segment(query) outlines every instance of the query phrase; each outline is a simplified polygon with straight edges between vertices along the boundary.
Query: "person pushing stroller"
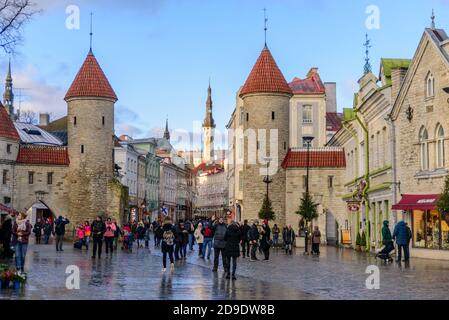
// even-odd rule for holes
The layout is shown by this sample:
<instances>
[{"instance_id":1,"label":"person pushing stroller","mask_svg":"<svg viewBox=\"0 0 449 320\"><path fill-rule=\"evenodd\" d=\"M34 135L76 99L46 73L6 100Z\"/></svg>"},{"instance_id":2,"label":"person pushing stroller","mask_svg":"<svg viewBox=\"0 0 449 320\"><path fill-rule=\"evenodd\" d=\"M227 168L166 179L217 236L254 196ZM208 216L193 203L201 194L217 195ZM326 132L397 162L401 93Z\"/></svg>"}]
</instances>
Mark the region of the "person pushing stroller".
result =
<instances>
[{"instance_id":1,"label":"person pushing stroller","mask_svg":"<svg viewBox=\"0 0 449 320\"><path fill-rule=\"evenodd\" d=\"M388 220L383 222L382 235L383 243L384 247L376 256L376 258L380 258L386 262L393 262L393 259L390 254L394 249L394 246L392 237L391 232L389 228L389 224Z\"/></svg>"}]
</instances>

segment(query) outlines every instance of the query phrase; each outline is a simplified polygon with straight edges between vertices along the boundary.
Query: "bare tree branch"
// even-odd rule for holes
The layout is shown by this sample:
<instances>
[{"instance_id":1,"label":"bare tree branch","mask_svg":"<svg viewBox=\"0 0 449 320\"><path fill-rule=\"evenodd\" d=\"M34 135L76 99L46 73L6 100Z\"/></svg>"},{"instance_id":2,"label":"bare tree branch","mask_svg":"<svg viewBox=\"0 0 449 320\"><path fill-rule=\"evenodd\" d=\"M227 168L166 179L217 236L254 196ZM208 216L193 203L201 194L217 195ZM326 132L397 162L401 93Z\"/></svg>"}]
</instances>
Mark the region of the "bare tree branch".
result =
<instances>
[{"instance_id":1,"label":"bare tree branch","mask_svg":"<svg viewBox=\"0 0 449 320\"><path fill-rule=\"evenodd\" d=\"M37 116L35 112L31 110L20 111L20 117L19 121L23 123L30 124L37 124Z\"/></svg>"},{"instance_id":2,"label":"bare tree branch","mask_svg":"<svg viewBox=\"0 0 449 320\"><path fill-rule=\"evenodd\" d=\"M22 35L23 27L32 17L32 16L41 11L36 9L36 4L30 0L0 0L0 47L7 53L14 53L17 45L22 42Z\"/></svg>"}]
</instances>

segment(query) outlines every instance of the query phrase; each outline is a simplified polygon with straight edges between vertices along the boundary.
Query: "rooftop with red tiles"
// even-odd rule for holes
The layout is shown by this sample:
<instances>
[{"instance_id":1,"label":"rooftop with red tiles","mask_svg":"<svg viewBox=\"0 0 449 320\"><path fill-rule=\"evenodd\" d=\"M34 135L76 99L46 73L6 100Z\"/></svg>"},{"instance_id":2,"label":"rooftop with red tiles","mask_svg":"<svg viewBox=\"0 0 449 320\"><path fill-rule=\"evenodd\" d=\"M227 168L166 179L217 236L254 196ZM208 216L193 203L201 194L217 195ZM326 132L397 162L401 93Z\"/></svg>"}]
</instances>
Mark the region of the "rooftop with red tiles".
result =
<instances>
[{"instance_id":1,"label":"rooftop with red tiles","mask_svg":"<svg viewBox=\"0 0 449 320\"><path fill-rule=\"evenodd\" d=\"M346 162L345 155L343 150L339 148L321 148L310 150L309 161L309 168L346 168ZM292 150L290 149L282 163L282 167L285 169L290 168L307 168L307 149L300 149Z\"/></svg>"},{"instance_id":2,"label":"rooftop with red tiles","mask_svg":"<svg viewBox=\"0 0 449 320\"><path fill-rule=\"evenodd\" d=\"M19 136L11 119L5 107L0 103L0 138L5 138L10 139L15 141L19 141L20 140Z\"/></svg>"},{"instance_id":3,"label":"rooftop with red tiles","mask_svg":"<svg viewBox=\"0 0 449 320\"><path fill-rule=\"evenodd\" d=\"M117 101L118 99L108 80L92 52L89 53L74 80L65 97L65 100L78 97L95 97L108 98Z\"/></svg>"},{"instance_id":4,"label":"rooftop with red tiles","mask_svg":"<svg viewBox=\"0 0 449 320\"><path fill-rule=\"evenodd\" d=\"M209 163L203 162L197 166L193 169L193 171L195 174L204 175L214 174L219 173L224 171L224 168L222 164L216 163Z\"/></svg>"},{"instance_id":5,"label":"rooftop with red tiles","mask_svg":"<svg viewBox=\"0 0 449 320\"><path fill-rule=\"evenodd\" d=\"M239 95L242 96L253 93L279 93L292 94L292 91L289 86L272 55L268 48L265 46L254 66Z\"/></svg>"},{"instance_id":6,"label":"rooftop with red tiles","mask_svg":"<svg viewBox=\"0 0 449 320\"><path fill-rule=\"evenodd\" d=\"M343 114L341 113L328 112L327 114L326 112L326 127L328 131L339 131L342 126L342 120Z\"/></svg>"},{"instance_id":7,"label":"rooftop with red tiles","mask_svg":"<svg viewBox=\"0 0 449 320\"><path fill-rule=\"evenodd\" d=\"M63 147L44 146L34 145L20 145L17 160L17 164L38 165L62 165L66 166L70 164L67 148Z\"/></svg>"},{"instance_id":8,"label":"rooftop with red tiles","mask_svg":"<svg viewBox=\"0 0 449 320\"><path fill-rule=\"evenodd\" d=\"M306 79L302 79L295 77L289 85L294 95L295 94L325 94L325 87L318 73L318 68L312 68L307 75Z\"/></svg>"}]
</instances>

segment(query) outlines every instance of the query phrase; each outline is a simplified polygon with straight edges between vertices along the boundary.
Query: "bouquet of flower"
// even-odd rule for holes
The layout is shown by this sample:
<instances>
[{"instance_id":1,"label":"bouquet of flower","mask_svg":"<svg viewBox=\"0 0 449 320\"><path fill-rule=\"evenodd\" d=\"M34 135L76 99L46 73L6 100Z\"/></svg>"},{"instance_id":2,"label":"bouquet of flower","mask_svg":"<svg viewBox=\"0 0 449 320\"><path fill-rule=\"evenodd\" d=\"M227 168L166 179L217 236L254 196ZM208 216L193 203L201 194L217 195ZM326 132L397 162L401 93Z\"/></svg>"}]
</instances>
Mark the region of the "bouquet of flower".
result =
<instances>
[{"instance_id":1,"label":"bouquet of flower","mask_svg":"<svg viewBox=\"0 0 449 320\"><path fill-rule=\"evenodd\" d=\"M19 272L14 272L12 276L11 281L15 282L16 281L22 284L25 284L27 280L27 279L26 275L22 274L17 273Z\"/></svg>"},{"instance_id":2,"label":"bouquet of flower","mask_svg":"<svg viewBox=\"0 0 449 320\"><path fill-rule=\"evenodd\" d=\"M13 277L14 274L15 273L10 270L6 270L0 273L0 280L1 280L6 283L11 281Z\"/></svg>"}]
</instances>

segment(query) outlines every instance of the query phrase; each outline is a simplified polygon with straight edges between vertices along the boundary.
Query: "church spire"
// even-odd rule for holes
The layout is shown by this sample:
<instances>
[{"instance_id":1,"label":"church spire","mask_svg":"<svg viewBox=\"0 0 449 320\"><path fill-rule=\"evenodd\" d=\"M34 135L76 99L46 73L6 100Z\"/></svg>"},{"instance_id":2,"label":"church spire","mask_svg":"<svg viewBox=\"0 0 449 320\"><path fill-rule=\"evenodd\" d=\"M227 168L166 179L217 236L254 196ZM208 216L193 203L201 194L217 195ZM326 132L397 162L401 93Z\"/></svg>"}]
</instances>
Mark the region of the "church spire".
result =
<instances>
[{"instance_id":1,"label":"church spire","mask_svg":"<svg viewBox=\"0 0 449 320\"><path fill-rule=\"evenodd\" d=\"M11 119L15 120L14 105L13 80L12 81L11 68L11 59L9 59L7 74L5 84L5 91L3 97L3 103L9 114Z\"/></svg>"},{"instance_id":2,"label":"church spire","mask_svg":"<svg viewBox=\"0 0 449 320\"><path fill-rule=\"evenodd\" d=\"M213 118L212 107L213 109L212 95L212 91L210 83L210 81L209 79L208 96L206 102L206 115L203 123L203 127L215 128L215 123Z\"/></svg>"},{"instance_id":3,"label":"church spire","mask_svg":"<svg viewBox=\"0 0 449 320\"><path fill-rule=\"evenodd\" d=\"M166 120L166 125L164 133L164 136L163 136L166 140L170 141L170 135L168 121L168 116Z\"/></svg>"}]
</instances>

